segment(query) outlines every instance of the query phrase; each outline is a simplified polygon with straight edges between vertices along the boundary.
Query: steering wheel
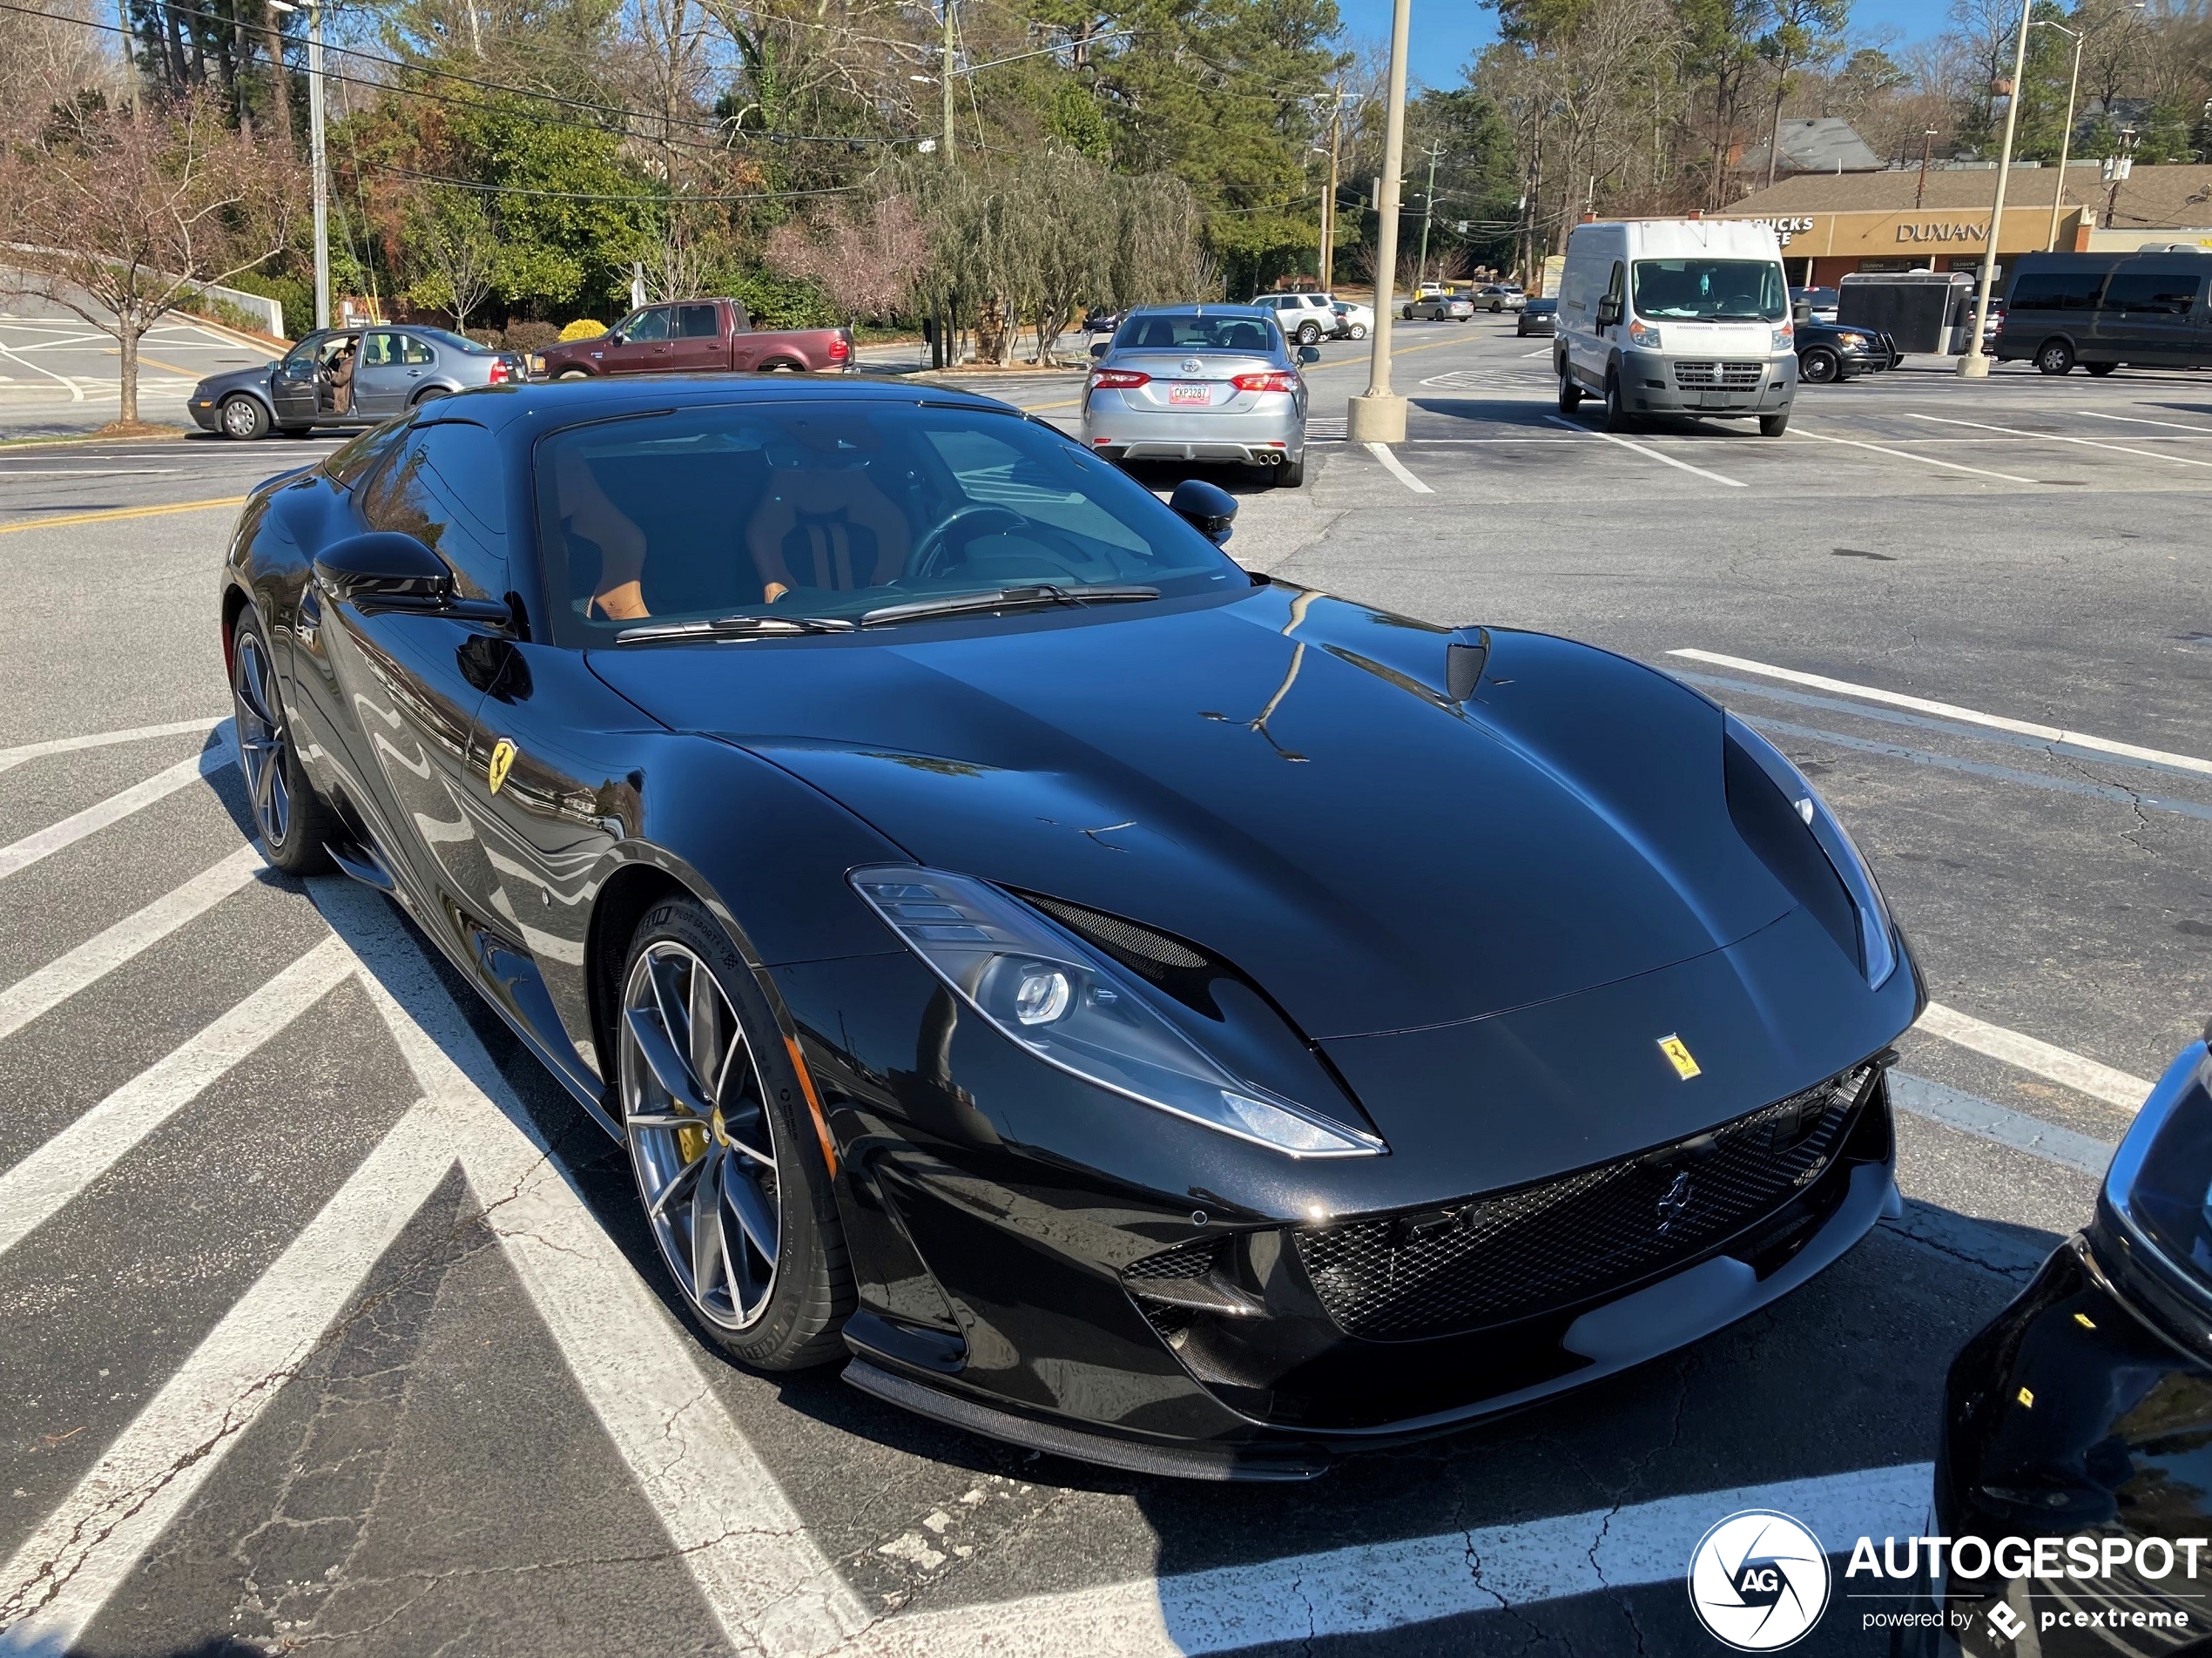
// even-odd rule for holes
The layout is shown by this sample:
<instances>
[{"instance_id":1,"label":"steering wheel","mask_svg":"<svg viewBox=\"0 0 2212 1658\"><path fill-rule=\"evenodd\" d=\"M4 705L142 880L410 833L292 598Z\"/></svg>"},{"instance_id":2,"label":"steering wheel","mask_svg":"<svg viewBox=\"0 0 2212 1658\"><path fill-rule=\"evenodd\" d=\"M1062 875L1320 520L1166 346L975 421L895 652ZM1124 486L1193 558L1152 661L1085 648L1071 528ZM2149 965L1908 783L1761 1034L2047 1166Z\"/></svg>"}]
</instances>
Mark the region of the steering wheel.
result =
<instances>
[{"instance_id":1,"label":"steering wheel","mask_svg":"<svg viewBox=\"0 0 2212 1658\"><path fill-rule=\"evenodd\" d=\"M955 529L964 525L972 526L961 538L961 545L991 531L1029 527L1030 521L1011 509L1000 505L972 503L956 509L927 533L910 555L903 575L918 580L936 573L932 567L939 554L947 547Z\"/></svg>"}]
</instances>

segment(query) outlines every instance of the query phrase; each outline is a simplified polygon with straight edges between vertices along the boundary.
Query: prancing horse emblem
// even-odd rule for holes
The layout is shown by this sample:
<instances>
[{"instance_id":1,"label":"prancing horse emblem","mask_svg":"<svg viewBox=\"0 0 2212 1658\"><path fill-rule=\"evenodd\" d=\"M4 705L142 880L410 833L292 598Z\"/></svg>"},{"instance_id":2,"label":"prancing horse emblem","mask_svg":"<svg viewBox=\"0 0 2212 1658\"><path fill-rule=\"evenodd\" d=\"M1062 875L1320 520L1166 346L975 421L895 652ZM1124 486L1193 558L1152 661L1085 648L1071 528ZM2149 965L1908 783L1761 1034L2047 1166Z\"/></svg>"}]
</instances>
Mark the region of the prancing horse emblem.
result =
<instances>
[{"instance_id":1,"label":"prancing horse emblem","mask_svg":"<svg viewBox=\"0 0 2212 1658\"><path fill-rule=\"evenodd\" d=\"M509 739L501 738L496 744L491 752L488 766L488 780L490 792L496 795L506 780L516 754L516 747Z\"/></svg>"},{"instance_id":2,"label":"prancing horse emblem","mask_svg":"<svg viewBox=\"0 0 2212 1658\"><path fill-rule=\"evenodd\" d=\"M1659 1235L1665 1236L1676 1223L1685 1217L1689 1208L1693 1192L1692 1182L1687 1172L1676 1175L1668 1190L1659 1200L1656 1206Z\"/></svg>"}]
</instances>

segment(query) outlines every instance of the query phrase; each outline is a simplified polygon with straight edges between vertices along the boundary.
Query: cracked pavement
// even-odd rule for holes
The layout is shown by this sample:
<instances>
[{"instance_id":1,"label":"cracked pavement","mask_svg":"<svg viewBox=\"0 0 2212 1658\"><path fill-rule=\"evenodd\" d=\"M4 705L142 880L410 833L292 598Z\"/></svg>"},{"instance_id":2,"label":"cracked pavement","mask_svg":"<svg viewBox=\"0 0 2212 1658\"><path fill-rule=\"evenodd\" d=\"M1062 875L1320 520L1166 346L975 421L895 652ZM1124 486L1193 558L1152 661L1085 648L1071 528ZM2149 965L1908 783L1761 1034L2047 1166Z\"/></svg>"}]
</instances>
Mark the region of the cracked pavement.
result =
<instances>
[{"instance_id":1,"label":"cracked pavement","mask_svg":"<svg viewBox=\"0 0 2212 1658\"><path fill-rule=\"evenodd\" d=\"M1188 1486L1076 1466L912 1419L822 1374L759 1378L697 1348L705 1391L651 1394L661 1432L628 1462L502 1240L572 1257L529 1206L533 1158L489 1188L448 1174L297 1362L264 1378L269 1401L104 1601L72 1649L105 1658L727 1652L692 1558L789 1540L742 1526L672 1543L649 1488L688 1474L687 1412L724 1412L864 1619L851 1641L897 1651L902 1628L954 1629L972 1608L1371 1545L1442 1546L1470 1609L1377 1635L1338 1633L1323 1574L1295 1567L1273 1581L1289 1655L1706 1653L1678 1582L1622 1581L1622 1519L1659 1499L1925 1460L1947 1358L2089 1210L2088 1176L1911 1116L1898 1124L1905 1212L1796 1296L1677 1356L1450 1439L1357 1459L1298 1488ZM1256 569L1436 620L1560 630L1651 662L1696 647L2188 755L2212 756L2212 604L2198 563L2212 520L2197 468L2033 439L1944 437L1912 417L1973 401L1999 424L2062 429L2088 408L2201 426L2212 451L2212 397L2180 375L2051 381L2008 372L1973 390L1918 369L1804 394L1802 426L2053 481L2014 489L1838 445L1682 425L1637 441L1746 485L1730 489L1549 423L1534 342L1490 323L1401 327L1398 384L1417 399L1402 462L1437 493L1416 496L1361 450L1319 443L1300 491L1243 484L1235 553ZM1865 846L1940 1001L2140 1075L2154 1075L2212 1010L2212 781L1831 698L1824 706L1719 669L1706 691L1780 736ZM0 1261L0 1558L31 1538L422 1091L364 987L350 981L177 1111ZM228 516L215 512L0 538L0 570L20 600L0 622L0 746L226 710L206 600ZM273 876L246 886L0 1041L0 1176L325 935L300 886ZM0 883L0 992L178 887L237 845L243 805L227 773L152 806ZM679 1324L637 1215L626 1163L464 991L461 1013L624 1260ZM327 445L119 447L174 472L71 484L0 457L0 515L17 517L221 495ZM0 770L17 834L58 821L196 751L186 736ZM1901 1043L1906 1070L2101 1141L2125 1132L2118 1109L1918 1032ZM1588 1518L1571 1543L1577 1592L1529 1600L1526 1565L1497 1541L1562 1515ZM1359 351L1336 346L1314 376L1318 414L1366 381ZM1799 1650L1866 1651L1832 1614ZM1066 1651L1042 1624L1001 1654ZM1023 401L1064 401L1066 381L1020 384Z\"/></svg>"}]
</instances>

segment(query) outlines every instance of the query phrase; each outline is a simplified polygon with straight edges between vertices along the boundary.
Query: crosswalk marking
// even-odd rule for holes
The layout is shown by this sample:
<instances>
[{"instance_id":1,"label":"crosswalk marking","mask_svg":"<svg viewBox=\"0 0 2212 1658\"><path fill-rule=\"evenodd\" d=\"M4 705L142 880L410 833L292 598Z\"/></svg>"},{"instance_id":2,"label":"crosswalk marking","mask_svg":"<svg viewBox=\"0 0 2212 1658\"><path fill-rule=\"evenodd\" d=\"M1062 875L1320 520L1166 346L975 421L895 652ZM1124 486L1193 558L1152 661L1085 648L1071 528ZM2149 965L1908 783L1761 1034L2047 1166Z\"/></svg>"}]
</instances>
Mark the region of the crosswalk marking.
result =
<instances>
[{"instance_id":1,"label":"crosswalk marking","mask_svg":"<svg viewBox=\"0 0 2212 1658\"><path fill-rule=\"evenodd\" d=\"M236 750L226 741L216 740L192 758L182 761L127 789L43 830L0 848L0 879L4 879L202 778L208 778L236 763Z\"/></svg>"},{"instance_id":2,"label":"crosswalk marking","mask_svg":"<svg viewBox=\"0 0 2212 1658\"><path fill-rule=\"evenodd\" d=\"M266 866L258 848L249 844L228 855L205 872L0 992L0 1041L4 1039L203 913L240 888Z\"/></svg>"},{"instance_id":3,"label":"crosswalk marking","mask_svg":"<svg viewBox=\"0 0 2212 1658\"><path fill-rule=\"evenodd\" d=\"M116 1089L0 1176L0 1254L4 1254L91 1184L168 1119L316 1003L352 970L352 959L341 943L327 940L146 1070Z\"/></svg>"}]
</instances>

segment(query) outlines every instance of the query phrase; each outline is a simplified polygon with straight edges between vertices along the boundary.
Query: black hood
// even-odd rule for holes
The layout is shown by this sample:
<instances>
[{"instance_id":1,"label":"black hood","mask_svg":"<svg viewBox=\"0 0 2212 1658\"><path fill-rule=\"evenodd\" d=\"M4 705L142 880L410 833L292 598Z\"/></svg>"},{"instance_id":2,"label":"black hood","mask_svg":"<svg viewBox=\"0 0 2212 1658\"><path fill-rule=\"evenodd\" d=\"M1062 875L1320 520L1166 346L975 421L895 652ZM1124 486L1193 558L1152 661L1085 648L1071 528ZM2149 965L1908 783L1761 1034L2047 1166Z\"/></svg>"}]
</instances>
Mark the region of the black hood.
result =
<instances>
[{"instance_id":1,"label":"black hood","mask_svg":"<svg viewBox=\"0 0 2212 1658\"><path fill-rule=\"evenodd\" d=\"M593 652L592 667L625 696L675 729L718 734L810 781L922 862L1120 914L1202 944L1259 981L1314 1039L1427 1027L1484 1016L1654 971L1731 945L1790 911L1792 900L1741 843L1724 802L1721 714L1702 697L1636 663L1543 635L1494 631L1487 675L1464 705L1446 696L1446 637L1438 629L1279 586L1234 600L898 628L837 637Z\"/></svg>"}]
</instances>

